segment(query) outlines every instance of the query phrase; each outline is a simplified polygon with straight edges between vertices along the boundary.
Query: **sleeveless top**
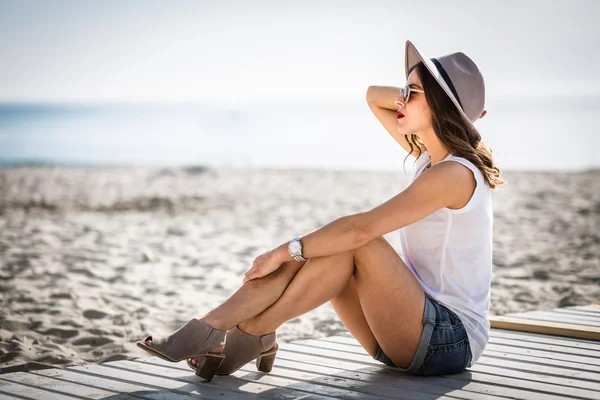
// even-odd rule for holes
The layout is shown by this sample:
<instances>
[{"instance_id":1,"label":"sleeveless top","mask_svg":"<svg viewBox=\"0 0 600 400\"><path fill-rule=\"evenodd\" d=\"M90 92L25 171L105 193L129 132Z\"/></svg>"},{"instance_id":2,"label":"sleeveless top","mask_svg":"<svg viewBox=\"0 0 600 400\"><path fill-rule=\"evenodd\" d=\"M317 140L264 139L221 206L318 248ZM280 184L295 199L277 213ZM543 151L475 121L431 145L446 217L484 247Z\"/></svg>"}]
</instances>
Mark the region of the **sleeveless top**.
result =
<instances>
[{"instance_id":1,"label":"sleeveless top","mask_svg":"<svg viewBox=\"0 0 600 400\"><path fill-rule=\"evenodd\" d=\"M418 221L400 229L400 236L403 259L427 295L454 312L464 325L469 340L472 357L469 367L475 364L488 342L490 325L488 317L491 297L492 253L492 236L493 214L490 188L478 168L465 158L450 155L440 162L455 161L467 167L472 171L476 180L476 188L468 203L461 209L442 208ZM414 180L424 171L431 159L429 154L426 150L417 160Z\"/></svg>"}]
</instances>

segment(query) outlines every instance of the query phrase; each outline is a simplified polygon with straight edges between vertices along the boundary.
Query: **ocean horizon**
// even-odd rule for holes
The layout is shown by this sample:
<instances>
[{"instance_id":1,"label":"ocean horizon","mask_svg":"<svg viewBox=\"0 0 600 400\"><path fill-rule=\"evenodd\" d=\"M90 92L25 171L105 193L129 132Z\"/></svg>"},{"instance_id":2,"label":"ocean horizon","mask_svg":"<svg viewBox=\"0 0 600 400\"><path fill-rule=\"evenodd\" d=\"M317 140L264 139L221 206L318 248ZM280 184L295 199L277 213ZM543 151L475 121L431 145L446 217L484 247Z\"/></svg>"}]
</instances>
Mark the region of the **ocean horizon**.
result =
<instances>
[{"instance_id":1,"label":"ocean horizon","mask_svg":"<svg viewBox=\"0 0 600 400\"><path fill-rule=\"evenodd\" d=\"M377 121L364 101L302 100L296 102L267 100L241 104L210 102L150 103L0 103L0 166L17 165L120 166L201 166L211 168L293 168L359 170L412 170L413 158L405 159L406 154ZM561 101L560 113L547 97L492 98L487 104L488 116L476 122L484 142L492 148L495 160L501 170L540 171L583 171L600 169L600 157L594 153L600 145L596 127L600 96L576 97Z\"/></svg>"}]
</instances>

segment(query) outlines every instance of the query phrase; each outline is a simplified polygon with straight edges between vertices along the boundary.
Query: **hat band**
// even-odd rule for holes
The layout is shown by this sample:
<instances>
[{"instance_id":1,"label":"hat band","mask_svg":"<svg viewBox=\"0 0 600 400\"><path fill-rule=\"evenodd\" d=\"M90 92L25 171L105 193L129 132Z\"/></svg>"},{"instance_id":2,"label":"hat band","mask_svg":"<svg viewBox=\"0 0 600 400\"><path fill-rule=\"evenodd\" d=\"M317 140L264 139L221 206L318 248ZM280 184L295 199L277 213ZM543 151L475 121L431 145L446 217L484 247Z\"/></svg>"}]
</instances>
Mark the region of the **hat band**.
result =
<instances>
[{"instance_id":1,"label":"hat band","mask_svg":"<svg viewBox=\"0 0 600 400\"><path fill-rule=\"evenodd\" d=\"M463 111L464 113L464 108L457 93L453 84L445 70L442 66L440 62L435 58L431 58L431 60L435 65L446 83L457 100L459 104Z\"/></svg>"}]
</instances>

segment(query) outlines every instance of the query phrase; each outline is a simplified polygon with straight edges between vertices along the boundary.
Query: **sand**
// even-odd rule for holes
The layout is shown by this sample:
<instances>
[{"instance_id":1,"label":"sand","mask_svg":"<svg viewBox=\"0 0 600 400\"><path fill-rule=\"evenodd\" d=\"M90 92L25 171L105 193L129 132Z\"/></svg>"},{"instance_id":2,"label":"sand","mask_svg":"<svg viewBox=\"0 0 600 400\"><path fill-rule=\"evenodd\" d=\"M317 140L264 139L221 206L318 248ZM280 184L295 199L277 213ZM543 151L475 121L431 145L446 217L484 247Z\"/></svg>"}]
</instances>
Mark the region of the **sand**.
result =
<instances>
[{"instance_id":1,"label":"sand","mask_svg":"<svg viewBox=\"0 0 600 400\"><path fill-rule=\"evenodd\" d=\"M410 183L411 173L304 170L214 170L201 167L181 168L118 167L106 168L32 166L0 169L0 372L93 363L148 356L134 344L146 335L172 332L192 317L199 317L229 297L241 284L243 275L255 257L296 235L304 235L343 215L365 211L392 197ZM547 173L505 172L509 184L494 194L494 268L491 311L492 315L600 302L600 170L580 173ZM327 336L346 330L328 303L313 311L283 325L277 332L280 341ZM397 231L385 236L400 252Z\"/></svg>"}]
</instances>

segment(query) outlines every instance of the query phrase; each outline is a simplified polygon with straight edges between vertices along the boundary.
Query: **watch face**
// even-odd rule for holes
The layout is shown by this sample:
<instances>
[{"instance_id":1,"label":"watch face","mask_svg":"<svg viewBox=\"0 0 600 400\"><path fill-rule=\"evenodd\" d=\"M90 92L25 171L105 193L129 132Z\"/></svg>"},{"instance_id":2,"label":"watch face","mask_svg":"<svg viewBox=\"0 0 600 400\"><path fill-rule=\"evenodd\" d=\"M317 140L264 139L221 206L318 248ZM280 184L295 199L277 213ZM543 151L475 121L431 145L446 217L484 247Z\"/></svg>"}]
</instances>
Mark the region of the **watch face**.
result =
<instances>
[{"instance_id":1,"label":"watch face","mask_svg":"<svg viewBox=\"0 0 600 400\"><path fill-rule=\"evenodd\" d=\"M290 249L292 253L298 253L300 250L300 244L296 241L294 241L290 243Z\"/></svg>"}]
</instances>

